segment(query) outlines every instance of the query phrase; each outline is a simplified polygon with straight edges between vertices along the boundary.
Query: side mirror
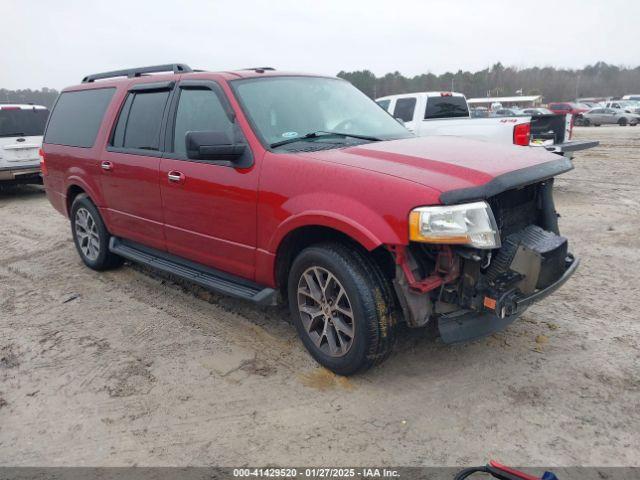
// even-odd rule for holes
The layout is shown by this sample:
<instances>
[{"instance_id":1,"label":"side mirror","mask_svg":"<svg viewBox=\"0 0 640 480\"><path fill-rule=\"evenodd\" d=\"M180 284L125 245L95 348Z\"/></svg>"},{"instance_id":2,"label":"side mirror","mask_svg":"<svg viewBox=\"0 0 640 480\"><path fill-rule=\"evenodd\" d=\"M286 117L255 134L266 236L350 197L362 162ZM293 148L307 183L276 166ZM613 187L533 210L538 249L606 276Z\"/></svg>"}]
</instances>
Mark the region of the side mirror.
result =
<instances>
[{"instance_id":1,"label":"side mirror","mask_svg":"<svg viewBox=\"0 0 640 480\"><path fill-rule=\"evenodd\" d=\"M187 156L189 159L202 160L214 160L227 161L232 163L240 158L245 153L246 145L242 144L234 144L225 132L213 131L191 131L186 133L185 138Z\"/></svg>"}]
</instances>

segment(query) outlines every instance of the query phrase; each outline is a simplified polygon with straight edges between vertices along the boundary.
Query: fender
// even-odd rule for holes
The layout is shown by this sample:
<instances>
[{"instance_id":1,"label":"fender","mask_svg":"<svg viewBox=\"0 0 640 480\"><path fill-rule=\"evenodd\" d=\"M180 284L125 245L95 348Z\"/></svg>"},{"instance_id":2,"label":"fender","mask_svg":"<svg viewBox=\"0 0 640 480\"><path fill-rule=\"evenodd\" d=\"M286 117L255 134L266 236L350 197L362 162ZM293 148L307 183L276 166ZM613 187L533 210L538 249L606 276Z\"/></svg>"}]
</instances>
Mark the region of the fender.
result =
<instances>
[{"instance_id":1,"label":"fender","mask_svg":"<svg viewBox=\"0 0 640 480\"><path fill-rule=\"evenodd\" d=\"M313 210L291 216L278 226L271 239L268 246L268 251L275 254L280 244L286 235L298 228L308 226L322 226L334 229L343 233L358 242L365 248L370 251L385 243L397 244L404 243L388 225L382 221L377 223L382 225L381 231L374 233L370 230L350 217L334 212L322 210ZM371 224L375 213L370 211L369 224Z\"/></svg>"},{"instance_id":2,"label":"fender","mask_svg":"<svg viewBox=\"0 0 640 480\"><path fill-rule=\"evenodd\" d=\"M370 251L386 243L397 244L407 243L395 234L390 226L384 223L383 219L379 217L379 224L383 226L380 232L374 233L357 222L353 218L334 212L322 210L311 210L292 216L279 225L268 244L268 250L257 249L256 262L256 281L275 287L277 283L275 276L275 267L277 251L281 243L288 234L299 228L309 226L319 226L331 228L348 236ZM369 220L376 218L374 212L370 212Z\"/></svg>"},{"instance_id":3,"label":"fender","mask_svg":"<svg viewBox=\"0 0 640 480\"><path fill-rule=\"evenodd\" d=\"M67 201L67 193L72 186L77 186L83 189L92 200L99 209L103 206L103 200L99 192L99 187L96 185L91 185L83 179L88 178L92 178L88 173L78 168L74 168L70 170L70 174L66 177L64 185L64 191L65 205Z\"/></svg>"}]
</instances>

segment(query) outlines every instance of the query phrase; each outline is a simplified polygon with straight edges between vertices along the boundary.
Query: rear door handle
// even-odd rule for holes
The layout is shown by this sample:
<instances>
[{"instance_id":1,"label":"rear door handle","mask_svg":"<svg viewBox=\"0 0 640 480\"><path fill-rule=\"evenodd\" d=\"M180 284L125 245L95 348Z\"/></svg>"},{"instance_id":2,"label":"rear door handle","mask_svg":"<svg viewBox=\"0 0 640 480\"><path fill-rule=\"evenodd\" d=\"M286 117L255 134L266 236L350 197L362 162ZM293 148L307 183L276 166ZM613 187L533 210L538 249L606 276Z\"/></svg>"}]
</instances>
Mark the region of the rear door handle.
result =
<instances>
[{"instance_id":1,"label":"rear door handle","mask_svg":"<svg viewBox=\"0 0 640 480\"><path fill-rule=\"evenodd\" d=\"M101 168L106 171L111 171L113 168L113 163L109 161L102 161L101 164Z\"/></svg>"},{"instance_id":2,"label":"rear door handle","mask_svg":"<svg viewBox=\"0 0 640 480\"><path fill-rule=\"evenodd\" d=\"M169 182L176 183L183 183L185 179L185 175L183 173L176 171L172 171L168 172L168 178Z\"/></svg>"}]
</instances>

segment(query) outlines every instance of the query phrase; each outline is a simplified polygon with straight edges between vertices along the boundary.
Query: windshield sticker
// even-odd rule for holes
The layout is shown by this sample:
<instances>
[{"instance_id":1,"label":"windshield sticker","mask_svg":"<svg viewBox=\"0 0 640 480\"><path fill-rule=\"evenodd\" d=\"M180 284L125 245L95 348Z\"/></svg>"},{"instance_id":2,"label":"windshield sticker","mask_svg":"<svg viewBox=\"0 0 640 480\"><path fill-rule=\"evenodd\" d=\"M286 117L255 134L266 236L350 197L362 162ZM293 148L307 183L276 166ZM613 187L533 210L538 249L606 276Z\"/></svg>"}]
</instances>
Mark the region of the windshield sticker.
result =
<instances>
[{"instance_id":1,"label":"windshield sticker","mask_svg":"<svg viewBox=\"0 0 640 480\"><path fill-rule=\"evenodd\" d=\"M298 136L299 135L298 132L290 131L289 132L285 132L280 135L284 138L293 138Z\"/></svg>"}]
</instances>

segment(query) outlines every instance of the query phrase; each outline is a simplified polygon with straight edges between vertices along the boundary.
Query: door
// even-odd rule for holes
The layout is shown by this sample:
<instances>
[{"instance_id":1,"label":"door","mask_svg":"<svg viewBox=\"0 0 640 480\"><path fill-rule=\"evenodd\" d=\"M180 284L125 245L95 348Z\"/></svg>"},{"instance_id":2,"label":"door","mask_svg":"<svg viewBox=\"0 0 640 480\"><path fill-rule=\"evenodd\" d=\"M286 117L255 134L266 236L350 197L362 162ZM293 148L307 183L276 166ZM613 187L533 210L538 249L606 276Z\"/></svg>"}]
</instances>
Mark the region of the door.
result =
<instances>
[{"instance_id":1,"label":"door","mask_svg":"<svg viewBox=\"0 0 640 480\"><path fill-rule=\"evenodd\" d=\"M106 207L105 214L112 234L165 251L163 220L159 181L160 160L162 155L161 128L173 82L150 84L138 84L128 92L115 125L109 144L101 159L101 181Z\"/></svg>"},{"instance_id":2,"label":"door","mask_svg":"<svg viewBox=\"0 0 640 480\"><path fill-rule=\"evenodd\" d=\"M605 124L612 124L617 123L618 119L618 117L617 113L614 109L610 108L608 108L604 110L604 114L602 116L602 123Z\"/></svg>"},{"instance_id":3,"label":"door","mask_svg":"<svg viewBox=\"0 0 640 480\"><path fill-rule=\"evenodd\" d=\"M237 144L246 142L224 93L216 82L187 80L180 83L172 103L165 141L166 151L160 165L160 185L164 216L167 249L172 254L249 279L253 279L256 242L256 219L258 171L255 165L240 169L225 161L217 160L190 160L186 155L185 136L188 131L212 131L224 133ZM248 144L245 153L251 155Z\"/></svg>"}]
</instances>

